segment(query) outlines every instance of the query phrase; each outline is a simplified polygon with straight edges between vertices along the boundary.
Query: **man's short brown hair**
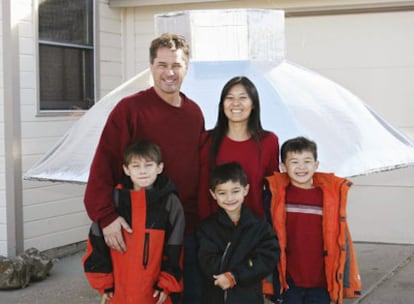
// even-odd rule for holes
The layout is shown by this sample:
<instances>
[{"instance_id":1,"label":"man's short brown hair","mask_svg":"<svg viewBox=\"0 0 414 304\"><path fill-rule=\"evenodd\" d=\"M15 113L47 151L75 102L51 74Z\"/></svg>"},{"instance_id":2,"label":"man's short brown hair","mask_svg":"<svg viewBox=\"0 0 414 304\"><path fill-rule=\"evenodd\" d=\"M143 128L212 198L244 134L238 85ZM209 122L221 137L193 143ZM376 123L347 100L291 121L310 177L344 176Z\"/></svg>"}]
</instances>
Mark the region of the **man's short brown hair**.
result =
<instances>
[{"instance_id":1,"label":"man's short brown hair","mask_svg":"<svg viewBox=\"0 0 414 304\"><path fill-rule=\"evenodd\" d=\"M190 48L184 36L171 33L164 33L159 36L152 41L150 47L150 63L152 64L156 58L158 49L165 47L169 48L171 50L175 50L182 49L184 54L184 59L186 63L188 63L190 54Z\"/></svg>"}]
</instances>

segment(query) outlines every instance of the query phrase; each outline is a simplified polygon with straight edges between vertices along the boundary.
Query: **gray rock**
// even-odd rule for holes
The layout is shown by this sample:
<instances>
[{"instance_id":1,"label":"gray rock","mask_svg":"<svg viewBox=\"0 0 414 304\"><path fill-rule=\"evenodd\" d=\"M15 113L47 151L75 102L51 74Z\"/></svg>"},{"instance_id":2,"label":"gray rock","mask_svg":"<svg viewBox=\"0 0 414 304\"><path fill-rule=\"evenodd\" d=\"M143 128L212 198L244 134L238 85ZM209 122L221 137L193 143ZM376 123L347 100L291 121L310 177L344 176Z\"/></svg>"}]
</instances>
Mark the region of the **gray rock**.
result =
<instances>
[{"instance_id":1,"label":"gray rock","mask_svg":"<svg viewBox=\"0 0 414 304\"><path fill-rule=\"evenodd\" d=\"M19 255L24 259L30 264L32 265L31 272L31 281L39 281L45 279L53 266L53 260L35 248L29 248L23 254Z\"/></svg>"},{"instance_id":2,"label":"gray rock","mask_svg":"<svg viewBox=\"0 0 414 304\"><path fill-rule=\"evenodd\" d=\"M45 279L53 266L53 261L48 257L35 248L30 248L23 253L17 256L13 259L5 258L7 257L0 256L0 289L12 289L23 288L28 286L31 281L39 281Z\"/></svg>"},{"instance_id":3,"label":"gray rock","mask_svg":"<svg viewBox=\"0 0 414 304\"><path fill-rule=\"evenodd\" d=\"M32 266L25 260L22 257L18 256L13 260L0 256L0 289L14 289L27 287L30 281L31 271Z\"/></svg>"}]
</instances>

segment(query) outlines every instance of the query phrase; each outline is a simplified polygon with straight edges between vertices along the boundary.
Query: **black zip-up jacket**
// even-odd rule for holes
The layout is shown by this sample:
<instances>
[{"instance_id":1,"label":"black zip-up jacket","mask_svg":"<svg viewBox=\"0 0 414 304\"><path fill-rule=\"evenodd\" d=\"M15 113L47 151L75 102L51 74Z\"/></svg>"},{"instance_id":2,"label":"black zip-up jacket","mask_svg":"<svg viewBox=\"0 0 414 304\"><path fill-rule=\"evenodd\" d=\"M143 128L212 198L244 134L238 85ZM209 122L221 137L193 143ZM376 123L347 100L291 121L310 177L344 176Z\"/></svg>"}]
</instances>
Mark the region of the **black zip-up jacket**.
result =
<instances>
[{"instance_id":1,"label":"black zip-up jacket","mask_svg":"<svg viewBox=\"0 0 414 304\"><path fill-rule=\"evenodd\" d=\"M200 223L196 231L199 247L198 256L200 265L204 278L203 304L219 304L223 303L230 304L256 304L263 303L262 279L273 272L279 259L280 252L278 242L272 227L263 219L253 214L246 206L242 205L241 216L238 224L234 225L223 209L219 208L218 212L212 215ZM232 288L224 291L219 287L214 285L213 275L231 271L237 284Z\"/></svg>"}]
</instances>

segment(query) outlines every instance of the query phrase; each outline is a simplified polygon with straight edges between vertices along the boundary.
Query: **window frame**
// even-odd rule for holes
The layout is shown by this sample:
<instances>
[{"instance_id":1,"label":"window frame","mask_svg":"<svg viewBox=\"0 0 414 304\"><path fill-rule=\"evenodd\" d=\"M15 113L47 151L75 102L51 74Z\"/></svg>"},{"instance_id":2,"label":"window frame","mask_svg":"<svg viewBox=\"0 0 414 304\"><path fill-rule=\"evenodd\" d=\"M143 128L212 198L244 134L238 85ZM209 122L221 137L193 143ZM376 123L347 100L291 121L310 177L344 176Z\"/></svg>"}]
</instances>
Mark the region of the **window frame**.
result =
<instances>
[{"instance_id":1,"label":"window frame","mask_svg":"<svg viewBox=\"0 0 414 304\"><path fill-rule=\"evenodd\" d=\"M37 0L37 6L36 15L34 19L36 23L36 30L35 34L37 43L36 44L36 57L37 61L36 76L37 103L36 108L37 112L37 116L70 116L77 113L81 114L89 110L97 101L97 85L96 80L97 68L96 63L97 65L96 34L96 13L97 15L96 1L92 0L92 31L93 41L92 45L66 42L61 42L44 39L39 38L40 34L39 32L40 28L39 21L39 8L41 0ZM40 84L40 75L41 71L40 64L40 46L42 45L47 46L69 48L81 50L92 51L92 56L93 68L92 74L93 84L92 89L94 96L91 107L87 109L41 109ZM82 86L86 86L87 79L84 77ZM81 67L84 71L85 66Z\"/></svg>"}]
</instances>

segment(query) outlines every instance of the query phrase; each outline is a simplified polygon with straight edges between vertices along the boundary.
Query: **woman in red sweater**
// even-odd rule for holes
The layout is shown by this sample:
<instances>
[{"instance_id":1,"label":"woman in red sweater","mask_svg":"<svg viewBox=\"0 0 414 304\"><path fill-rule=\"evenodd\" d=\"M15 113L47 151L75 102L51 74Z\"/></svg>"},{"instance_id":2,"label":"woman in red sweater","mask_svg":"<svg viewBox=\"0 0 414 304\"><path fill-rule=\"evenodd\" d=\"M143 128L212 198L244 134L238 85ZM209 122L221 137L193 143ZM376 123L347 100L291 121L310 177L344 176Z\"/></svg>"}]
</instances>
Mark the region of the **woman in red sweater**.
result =
<instances>
[{"instance_id":1,"label":"woman in red sweater","mask_svg":"<svg viewBox=\"0 0 414 304\"><path fill-rule=\"evenodd\" d=\"M280 168L278 160L279 150L278 137L273 133L262 128L260 117L260 105L258 92L251 80L246 77L241 76L230 79L223 88L221 94L216 125L213 129L205 132L201 137L201 169L199 195L199 215L202 220L217 210L217 205L209 193L209 176L211 171L216 165L224 162L235 161L241 164L247 175L250 188L245 203L254 213L264 218L265 214L262 195L264 177L271 175Z\"/></svg>"}]
</instances>

